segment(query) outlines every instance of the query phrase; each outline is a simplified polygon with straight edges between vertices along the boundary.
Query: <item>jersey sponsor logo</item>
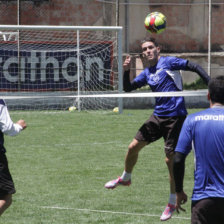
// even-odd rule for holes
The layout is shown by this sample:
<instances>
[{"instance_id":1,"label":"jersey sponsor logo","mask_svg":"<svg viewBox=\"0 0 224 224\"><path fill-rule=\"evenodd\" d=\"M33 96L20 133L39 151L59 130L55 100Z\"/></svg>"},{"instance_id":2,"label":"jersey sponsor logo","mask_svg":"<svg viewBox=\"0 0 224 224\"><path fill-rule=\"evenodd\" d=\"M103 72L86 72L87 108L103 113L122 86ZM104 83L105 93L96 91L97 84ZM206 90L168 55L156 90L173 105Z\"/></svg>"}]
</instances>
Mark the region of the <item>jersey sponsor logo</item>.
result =
<instances>
[{"instance_id":1,"label":"jersey sponsor logo","mask_svg":"<svg viewBox=\"0 0 224 224\"><path fill-rule=\"evenodd\" d=\"M160 79L159 74L163 69L162 68L158 70L157 69L156 73L152 73L150 76L151 79L156 83L158 83Z\"/></svg>"},{"instance_id":2,"label":"jersey sponsor logo","mask_svg":"<svg viewBox=\"0 0 224 224\"><path fill-rule=\"evenodd\" d=\"M209 120L218 121L224 121L224 115L198 115L200 116L195 116L195 121L205 121Z\"/></svg>"}]
</instances>

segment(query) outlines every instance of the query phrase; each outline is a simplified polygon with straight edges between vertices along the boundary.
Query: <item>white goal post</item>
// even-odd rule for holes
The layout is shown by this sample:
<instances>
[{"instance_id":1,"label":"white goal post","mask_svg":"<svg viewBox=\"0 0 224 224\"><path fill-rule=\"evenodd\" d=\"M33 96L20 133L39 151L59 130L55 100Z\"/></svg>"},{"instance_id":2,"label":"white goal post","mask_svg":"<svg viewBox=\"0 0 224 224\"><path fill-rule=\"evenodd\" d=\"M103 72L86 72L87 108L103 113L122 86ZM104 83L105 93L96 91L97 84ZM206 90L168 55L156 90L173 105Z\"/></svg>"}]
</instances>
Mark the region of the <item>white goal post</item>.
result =
<instances>
[{"instance_id":1,"label":"white goal post","mask_svg":"<svg viewBox=\"0 0 224 224\"><path fill-rule=\"evenodd\" d=\"M110 109L113 107L118 106L121 113L123 108L123 102L122 98L109 98L105 99L99 98L81 98L78 96L85 95L117 93L122 93L123 86L122 79L122 27L112 26L44 26L19 25L0 25L0 79L1 98L8 100L7 104L12 108L15 104L15 109L66 109L70 106L75 106L80 110Z\"/></svg>"}]
</instances>

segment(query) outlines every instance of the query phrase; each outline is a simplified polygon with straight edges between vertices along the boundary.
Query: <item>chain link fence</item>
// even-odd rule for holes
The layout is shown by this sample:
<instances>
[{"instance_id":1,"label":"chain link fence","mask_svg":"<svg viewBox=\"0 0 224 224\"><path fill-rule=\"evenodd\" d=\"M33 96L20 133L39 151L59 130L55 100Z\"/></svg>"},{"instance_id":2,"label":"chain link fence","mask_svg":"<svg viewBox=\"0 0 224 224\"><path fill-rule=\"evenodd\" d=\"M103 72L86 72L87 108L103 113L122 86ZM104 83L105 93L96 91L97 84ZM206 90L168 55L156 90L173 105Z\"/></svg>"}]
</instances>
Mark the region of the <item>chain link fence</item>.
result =
<instances>
[{"instance_id":1,"label":"chain link fence","mask_svg":"<svg viewBox=\"0 0 224 224\"><path fill-rule=\"evenodd\" d=\"M186 58L194 61L198 63L213 77L219 75L223 75L224 61L224 4L223 0L122 0L29 0L5 0L0 2L0 14L1 12L0 24L23 25L71 25L92 26L96 25L103 26L114 26L116 25L123 26L123 50L124 54L131 54L135 59L133 63L133 76L139 75L143 67L139 54L140 50L140 41L151 34L144 29L144 20L147 14L154 11L162 12L167 17L167 28L163 33L155 36L161 47L162 53ZM184 82L191 82L195 79L195 75L189 74L183 74Z\"/></svg>"}]
</instances>

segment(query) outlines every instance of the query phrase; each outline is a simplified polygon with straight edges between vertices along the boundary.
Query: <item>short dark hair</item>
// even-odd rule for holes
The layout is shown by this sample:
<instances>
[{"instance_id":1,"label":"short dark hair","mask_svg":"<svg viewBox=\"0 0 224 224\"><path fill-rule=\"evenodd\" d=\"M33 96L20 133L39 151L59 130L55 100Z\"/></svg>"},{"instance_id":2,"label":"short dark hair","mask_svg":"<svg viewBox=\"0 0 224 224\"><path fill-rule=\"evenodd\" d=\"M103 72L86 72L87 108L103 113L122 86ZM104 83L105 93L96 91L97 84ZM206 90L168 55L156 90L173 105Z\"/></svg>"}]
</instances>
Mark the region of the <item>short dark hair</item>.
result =
<instances>
[{"instance_id":1,"label":"short dark hair","mask_svg":"<svg viewBox=\"0 0 224 224\"><path fill-rule=\"evenodd\" d=\"M211 103L219 103L224 105L224 76L218 76L216 77L211 79L208 84L208 87L211 101L213 102Z\"/></svg>"},{"instance_id":2,"label":"short dark hair","mask_svg":"<svg viewBox=\"0 0 224 224\"><path fill-rule=\"evenodd\" d=\"M149 37L145 38L145 39L141 41L141 47L142 45L142 44L146 42L150 42L154 43L154 44L157 48L159 45L156 40L156 39L152 37Z\"/></svg>"}]
</instances>

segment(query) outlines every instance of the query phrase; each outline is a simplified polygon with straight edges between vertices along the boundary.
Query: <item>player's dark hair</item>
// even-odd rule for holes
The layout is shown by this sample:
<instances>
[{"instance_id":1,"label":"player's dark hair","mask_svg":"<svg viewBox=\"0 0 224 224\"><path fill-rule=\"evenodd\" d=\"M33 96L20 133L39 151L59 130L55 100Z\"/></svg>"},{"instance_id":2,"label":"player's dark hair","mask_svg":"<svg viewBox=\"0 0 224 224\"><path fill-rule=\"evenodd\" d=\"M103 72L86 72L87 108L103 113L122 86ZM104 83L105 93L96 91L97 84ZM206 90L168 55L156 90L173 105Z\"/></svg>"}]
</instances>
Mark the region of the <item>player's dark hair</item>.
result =
<instances>
[{"instance_id":1,"label":"player's dark hair","mask_svg":"<svg viewBox=\"0 0 224 224\"><path fill-rule=\"evenodd\" d=\"M209 81L208 86L210 96L212 103L219 103L224 105L224 76L219 76L215 78L213 78Z\"/></svg>"},{"instance_id":2,"label":"player's dark hair","mask_svg":"<svg viewBox=\"0 0 224 224\"><path fill-rule=\"evenodd\" d=\"M141 45L146 42L150 42L154 43L154 44L157 48L159 46L155 38L152 37L149 37L145 38L145 39L141 41Z\"/></svg>"}]
</instances>

